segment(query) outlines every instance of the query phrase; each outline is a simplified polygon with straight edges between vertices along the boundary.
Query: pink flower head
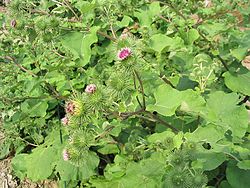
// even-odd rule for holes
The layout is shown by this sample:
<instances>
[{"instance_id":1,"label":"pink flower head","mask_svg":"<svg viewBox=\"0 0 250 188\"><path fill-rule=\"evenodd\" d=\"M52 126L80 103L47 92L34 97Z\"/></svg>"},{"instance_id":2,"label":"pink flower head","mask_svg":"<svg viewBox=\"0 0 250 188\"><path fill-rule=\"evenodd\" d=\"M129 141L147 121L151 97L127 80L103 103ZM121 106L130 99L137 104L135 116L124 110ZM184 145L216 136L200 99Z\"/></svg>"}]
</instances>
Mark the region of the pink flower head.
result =
<instances>
[{"instance_id":1,"label":"pink flower head","mask_svg":"<svg viewBox=\"0 0 250 188\"><path fill-rule=\"evenodd\" d=\"M69 122L69 119L66 115L65 117L61 119L62 124L65 126L67 126Z\"/></svg>"},{"instance_id":2,"label":"pink flower head","mask_svg":"<svg viewBox=\"0 0 250 188\"><path fill-rule=\"evenodd\" d=\"M129 57L130 55L131 57L132 52L130 48L126 47L121 49L120 49L117 55L117 56L119 60L123 60Z\"/></svg>"},{"instance_id":3,"label":"pink flower head","mask_svg":"<svg viewBox=\"0 0 250 188\"><path fill-rule=\"evenodd\" d=\"M87 85L87 86L85 90L86 93L93 94L96 90L97 88L95 84L91 84Z\"/></svg>"},{"instance_id":4,"label":"pink flower head","mask_svg":"<svg viewBox=\"0 0 250 188\"><path fill-rule=\"evenodd\" d=\"M12 19L10 23L11 27L15 28L13 27L15 27L17 23L16 20L13 19L13 21Z\"/></svg>"},{"instance_id":5,"label":"pink flower head","mask_svg":"<svg viewBox=\"0 0 250 188\"><path fill-rule=\"evenodd\" d=\"M65 108L66 113L73 115L75 110L75 104L71 101L70 101L66 103Z\"/></svg>"},{"instance_id":6,"label":"pink flower head","mask_svg":"<svg viewBox=\"0 0 250 188\"><path fill-rule=\"evenodd\" d=\"M63 159L64 161L68 161L70 159L68 151L65 149L63 151Z\"/></svg>"}]
</instances>

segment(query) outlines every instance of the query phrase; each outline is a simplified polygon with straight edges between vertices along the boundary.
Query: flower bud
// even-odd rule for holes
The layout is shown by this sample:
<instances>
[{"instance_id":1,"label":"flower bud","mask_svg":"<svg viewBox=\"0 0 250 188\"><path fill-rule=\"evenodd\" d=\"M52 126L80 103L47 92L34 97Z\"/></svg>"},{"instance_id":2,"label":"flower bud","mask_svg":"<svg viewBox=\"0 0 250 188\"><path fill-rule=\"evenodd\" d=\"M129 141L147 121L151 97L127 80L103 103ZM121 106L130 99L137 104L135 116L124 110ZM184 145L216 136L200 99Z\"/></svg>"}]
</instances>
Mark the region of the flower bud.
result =
<instances>
[{"instance_id":1,"label":"flower bud","mask_svg":"<svg viewBox=\"0 0 250 188\"><path fill-rule=\"evenodd\" d=\"M73 101L70 101L66 103L65 108L66 113L72 115L74 114L75 107L75 103L74 105Z\"/></svg>"},{"instance_id":2,"label":"flower bud","mask_svg":"<svg viewBox=\"0 0 250 188\"><path fill-rule=\"evenodd\" d=\"M17 23L16 20L12 19L14 20L11 20L10 25L12 28L15 28Z\"/></svg>"},{"instance_id":3,"label":"flower bud","mask_svg":"<svg viewBox=\"0 0 250 188\"><path fill-rule=\"evenodd\" d=\"M86 93L93 94L96 90L97 88L95 84L91 84L87 85L87 86L85 90Z\"/></svg>"},{"instance_id":4,"label":"flower bud","mask_svg":"<svg viewBox=\"0 0 250 188\"><path fill-rule=\"evenodd\" d=\"M69 123L69 119L66 115L65 117L61 119L62 124L65 126L67 126Z\"/></svg>"},{"instance_id":5,"label":"flower bud","mask_svg":"<svg viewBox=\"0 0 250 188\"><path fill-rule=\"evenodd\" d=\"M63 159L64 161L68 161L70 158L68 151L65 149L63 151Z\"/></svg>"},{"instance_id":6,"label":"flower bud","mask_svg":"<svg viewBox=\"0 0 250 188\"><path fill-rule=\"evenodd\" d=\"M66 103L65 107L65 111L68 115L75 116L80 116L82 114L83 110L83 101L82 103L81 99L75 99L71 100L67 102Z\"/></svg>"}]
</instances>

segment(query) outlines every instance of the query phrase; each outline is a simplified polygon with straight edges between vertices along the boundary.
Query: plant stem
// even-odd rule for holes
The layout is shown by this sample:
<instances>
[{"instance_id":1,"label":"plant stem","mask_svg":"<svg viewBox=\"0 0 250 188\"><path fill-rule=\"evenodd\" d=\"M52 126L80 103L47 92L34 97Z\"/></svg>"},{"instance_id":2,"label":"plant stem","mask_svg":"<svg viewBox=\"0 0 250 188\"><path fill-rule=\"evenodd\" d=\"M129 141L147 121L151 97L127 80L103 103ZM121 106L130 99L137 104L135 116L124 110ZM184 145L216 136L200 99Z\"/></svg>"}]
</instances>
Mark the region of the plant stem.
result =
<instances>
[{"instance_id":1,"label":"plant stem","mask_svg":"<svg viewBox=\"0 0 250 188\"><path fill-rule=\"evenodd\" d=\"M97 35L98 34L102 36L111 40L112 41L116 41L116 38L113 37L108 35L108 34L105 33L101 31L97 31Z\"/></svg>"},{"instance_id":2,"label":"plant stem","mask_svg":"<svg viewBox=\"0 0 250 188\"><path fill-rule=\"evenodd\" d=\"M102 133L98 135L95 139L97 141L103 138L104 137L113 130L114 127L115 129L115 126L110 126L112 127L109 127Z\"/></svg>"},{"instance_id":3,"label":"plant stem","mask_svg":"<svg viewBox=\"0 0 250 188\"><path fill-rule=\"evenodd\" d=\"M143 108L145 111L146 107L146 103L144 89L142 81L137 71L135 70L134 69L134 74L135 74L139 82L142 96L143 102Z\"/></svg>"},{"instance_id":4,"label":"plant stem","mask_svg":"<svg viewBox=\"0 0 250 188\"><path fill-rule=\"evenodd\" d=\"M139 110L134 112L124 112L119 114L119 116L123 118L124 119L126 119L131 116L143 113L144 111L145 113L145 108L144 110L143 108Z\"/></svg>"},{"instance_id":5,"label":"plant stem","mask_svg":"<svg viewBox=\"0 0 250 188\"><path fill-rule=\"evenodd\" d=\"M146 111L145 111L147 114L151 116L151 118L152 118L162 124L171 129L176 133L180 131L179 130L168 123L161 119L156 115L151 113L152 112Z\"/></svg>"},{"instance_id":6,"label":"plant stem","mask_svg":"<svg viewBox=\"0 0 250 188\"><path fill-rule=\"evenodd\" d=\"M136 91L137 89L136 81L135 74L133 74L133 77L134 87ZM139 104L142 109L143 107L137 95L136 98L136 99Z\"/></svg>"},{"instance_id":7,"label":"plant stem","mask_svg":"<svg viewBox=\"0 0 250 188\"><path fill-rule=\"evenodd\" d=\"M169 85L173 88L176 89L176 88L165 76L165 74L164 76L161 72L160 77L165 83Z\"/></svg>"},{"instance_id":8,"label":"plant stem","mask_svg":"<svg viewBox=\"0 0 250 188\"><path fill-rule=\"evenodd\" d=\"M71 5L68 1L69 0L64 0L63 4L67 6L77 19L79 22L80 20L80 18L79 17L73 9Z\"/></svg>"}]
</instances>

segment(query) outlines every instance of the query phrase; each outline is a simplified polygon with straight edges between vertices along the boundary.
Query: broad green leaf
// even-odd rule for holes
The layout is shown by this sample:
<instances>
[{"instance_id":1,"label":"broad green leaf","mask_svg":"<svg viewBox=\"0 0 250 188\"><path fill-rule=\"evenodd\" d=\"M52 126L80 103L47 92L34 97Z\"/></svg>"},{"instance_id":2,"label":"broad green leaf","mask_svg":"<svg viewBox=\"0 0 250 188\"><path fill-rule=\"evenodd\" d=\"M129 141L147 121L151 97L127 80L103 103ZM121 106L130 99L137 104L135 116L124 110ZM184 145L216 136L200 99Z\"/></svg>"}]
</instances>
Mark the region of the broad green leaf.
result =
<instances>
[{"instance_id":1,"label":"broad green leaf","mask_svg":"<svg viewBox=\"0 0 250 188\"><path fill-rule=\"evenodd\" d=\"M72 32L65 35L63 37L61 41L64 47L68 49L74 56L74 60L78 59L78 66L84 66L89 62L91 55L91 45L99 40L96 34L96 33L99 28L99 27L96 26L91 28L88 34L84 35L83 33L79 32Z\"/></svg>"},{"instance_id":2,"label":"broad green leaf","mask_svg":"<svg viewBox=\"0 0 250 188\"><path fill-rule=\"evenodd\" d=\"M233 188L249 188L250 183L249 185L250 170L246 170L240 169L234 164L231 162L229 162L226 171L226 176L229 183L232 187Z\"/></svg>"},{"instance_id":3,"label":"broad green leaf","mask_svg":"<svg viewBox=\"0 0 250 188\"><path fill-rule=\"evenodd\" d=\"M224 133L223 129L217 126L212 124L209 124L203 127L199 127L192 133L186 133L185 136L189 141L199 142L202 141L210 143L215 143L224 138Z\"/></svg>"},{"instance_id":4,"label":"broad green leaf","mask_svg":"<svg viewBox=\"0 0 250 188\"><path fill-rule=\"evenodd\" d=\"M172 45L173 39L163 34L157 34L153 35L150 39L150 48L151 48L155 51L160 53L161 52L162 52L164 48L169 47Z\"/></svg>"},{"instance_id":5,"label":"broad green leaf","mask_svg":"<svg viewBox=\"0 0 250 188\"><path fill-rule=\"evenodd\" d=\"M120 179L116 180L107 181L109 180L102 178L98 178L100 179L91 179L90 181L92 186L94 186L96 188L119 188L121 187L126 188L122 185L121 184Z\"/></svg>"},{"instance_id":6,"label":"broad green leaf","mask_svg":"<svg viewBox=\"0 0 250 188\"><path fill-rule=\"evenodd\" d=\"M172 37L172 43L168 50L168 51L172 52L170 51L174 51L185 47L184 44L184 40L182 38L178 37L174 37L173 39Z\"/></svg>"},{"instance_id":7,"label":"broad green leaf","mask_svg":"<svg viewBox=\"0 0 250 188\"><path fill-rule=\"evenodd\" d=\"M0 160L4 159L10 152L11 150L11 142L2 142L4 143L0 142L1 143L0 146Z\"/></svg>"},{"instance_id":8,"label":"broad green leaf","mask_svg":"<svg viewBox=\"0 0 250 188\"><path fill-rule=\"evenodd\" d=\"M119 147L118 149L117 145L113 144L106 144L105 146L99 149L98 148L98 152L105 155L107 154L111 154L114 153L112 154L119 153Z\"/></svg>"},{"instance_id":9,"label":"broad green leaf","mask_svg":"<svg viewBox=\"0 0 250 188\"><path fill-rule=\"evenodd\" d=\"M165 164L165 157L161 155L163 154L158 153L154 153L150 158L142 160L139 162L130 162L127 167L126 174L123 176L117 176L113 177L109 176L109 179L99 179L95 180L95 179L90 180L96 188L101 188L106 187L104 188L115 187L130 188L132 187L137 188L144 187L149 188L154 187L158 187L161 180L162 176L165 172L165 170L163 167ZM116 168L117 171L121 172L121 168ZM115 171L115 168L111 170ZM113 173L108 173L110 175ZM118 174L114 173L113 174L117 175Z\"/></svg>"},{"instance_id":10,"label":"broad green leaf","mask_svg":"<svg viewBox=\"0 0 250 188\"><path fill-rule=\"evenodd\" d=\"M220 183L219 188L232 188L230 184L229 185L228 181L224 180Z\"/></svg>"},{"instance_id":11,"label":"broad green leaf","mask_svg":"<svg viewBox=\"0 0 250 188\"><path fill-rule=\"evenodd\" d=\"M63 35L62 39L61 43L62 41L63 46L69 50L70 50L70 52L74 55L74 59L81 58L83 57L81 51L82 41L84 36L83 33L77 32L70 32L68 33L64 35Z\"/></svg>"},{"instance_id":12,"label":"broad green leaf","mask_svg":"<svg viewBox=\"0 0 250 188\"><path fill-rule=\"evenodd\" d=\"M150 39L149 44L150 48L159 53L161 53L166 47L167 51L173 51L180 48L184 47L184 41L179 37L171 38L163 34L154 34Z\"/></svg>"},{"instance_id":13,"label":"broad green leaf","mask_svg":"<svg viewBox=\"0 0 250 188\"><path fill-rule=\"evenodd\" d=\"M58 70L53 70L55 71L51 71L46 74L44 78L45 78L48 83L54 84L59 82L62 81L66 80L65 74L64 76L63 74L58 72Z\"/></svg>"},{"instance_id":14,"label":"broad green leaf","mask_svg":"<svg viewBox=\"0 0 250 188\"><path fill-rule=\"evenodd\" d=\"M183 91L181 91L182 99L180 110L184 111L185 112L196 112L198 113L204 109L205 105L205 100L201 97L199 93L194 91L190 89Z\"/></svg>"},{"instance_id":15,"label":"broad green leaf","mask_svg":"<svg viewBox=\"0 0 250 188\"><path fill-rule=\"evenodd\" d=\"M231 52L232 56L236 58L240 61L243 60L247 53L248 49L249 48L239 48L231 50Z\"/></svg>"},{"instance_id":16,"label":"broad green leaf","mask_svg":"<svg viewBox=\"0 0 250 188\"><path fill-rule=\"evenodd\" d=\"M195 42L199 37L200 36L198 31L195 29L191 29L187 32L187 36L188 44L193 44L194 40Z\"/></svg>"},{"instance_id":17,"label":"broad green leaf","mask_svg":"<svg viewBox=\"0 0 250 188\"><path fill-rule=\"evenodd\" d=\"M129 26L130 22L131 22L134 20L128 16L124 15L123 19L121 21L117 21L116 24L119 28L120 26L120 28Z\"/></svg>"},{"instance_id":18,"label":"broad green leaf","mask_svg":"<svg viewBox=\"0 0 250 188\"><path fill-rule=\"evenodd\" d=\"M94 0L93 2L83 1L76 1L75 7L83 14L89 13L90 12L94 10L95 6L94 2L93 4Z\"/></svg>"},{"instance_id":19,"label":"broad green leaf","mask_svg":"<svg viewBox=\"0 0 250 188\"><path fill-rule=\"evenodd\" d=\"M247 111L244 106L239 106L237 105L239 101L239 97L236 93L231 93L227 94L221 91L217 91L209 95L209 99L207 101L206 109L203 115L207 122L208 122L212 123L221 127L226 131L228 129L232 131L232 136L241 138L245 135L248 125L248 115Z\"/></svg>"},{"instance_id":20,"label":"broad green leaf","mask_svg":"<svg viewBox=\"0 0 250 188\"><path fill-rule=\"evenodd\" d=\"M96 153L90 151L90 152L87 153L87 156L85 156L86 162L85 160L83 165L78 167L73 165L68 161L64 161L61 157L57 164L56 165L56 171L59 172L61 179L62 180L66 181L75 180L85 180L89 178L93 175L97 174L97 169L99 162L99 158L96 154Z\"/></svg>"},{"instance_id":21,"label":"broad green leaf","mask_svg":"<svg viewBox=\"0 0 250 188\"><path fill-rule=\"evenodd\" d=\"M173 141L174 147L178 149L180 148L183 143L183 140L184 136L183 132L179 132L178 134L174 136Z\"/></svg>"},{"instance_id":22,"label":"broad green leaf","mask_svg":"<svg viewBox=\"0 0 250 188\"><path fill-rule=\"evenodd\" d=\"M203 170L207 170L208 171L212 170L216 168L226 160L226 158L225 154L221 153L216 153L212 151L208 150L203 150L203 151L197 154L197 159L198 157L197 161L201 163L203 168ZM195 161L194 164L196 163Z\"/></svg>"},{"instance_id":23,"label":"broad green leaf","mask_svg":"<svg viewBox=\"0 0 250 188\"><path fill-rule=\"evenodd\" d=\"M141 26L145 26L150 27L150 26L153 21L154 16L158 15L160 13L161 9L159 2L152 2L154 3L150 3L146 10L144 10L140 9L139 11L134 13L134 16L138 18Z\"/></svg>"},{"instance_id":24,"label":"broad green leaf","mask_svg":"<svg viewBox=\"0 0 250 188\"><path fill-rule=\"evenodd\" d=\"M162 115L169 116L175 114L175 111L181 103L182 97L181 93L177 90L176 90L165 84L160 86L159 86L154 93L155 99L156 99L156 103L153 105L149 105L147 106L147 110L152 111L156 111Z\"/></svg>"},{"instance_id":25,"label":"broad green leaf","mask_svg":"<svg viewBox=\"0 0 250 188\"><path fill-rule=\"evenodd\" d=\"M244 160L239 162L238 162L237 166L241 169L246 170L250 170L250 160Z\"/></svg>"},{"instance_id":26,"label":"broad green leaf","mask_svg":"<svg viewBox=\"0 0 250 188\"><path fill-rule=\"evenodd\" d=\"M161 115L168 116L174 115L176 110L179 106L181 106L180 110L187 112L194 112L198 113L199 112L203 109L205 105L205 101L204 100L199 94L192 90L179 91L173 88L166 84L163 84L158 87L154 93L155 98L157 102L153 105L149 105L147 106L147 110L152 111L156 111L160 113Z\"/></svg>"},{"instance_id":27,"label":"broad green leaf","mask_svg":"<svg viewBox=\"0 0 250 188\"><path fill-rule=\"evenodd\" d=\"M152 143L160 142L164 142L165 139L169 137L173 138L175 135L173 132L169 131L165 131L160 133L155 133L149 136L148 139L149 142Z\"/></svg>"},{"instance_id":28,"label":"broad green leaf","mask_svg":"<svg viewBox=\"0 0 250 188\"><path fill-rule=\"evenodd\" d=\"M26 177L27 173L27 163L28 161L26 159L28 155L29 154L21 154L17 155L13 158L12 159L11 164L15 175L22 180Z\"/></svg>"},{"instance_id":29,"label":"broad green leaf","mask_svg":"<svg viewBox=\"0 0 250 188\"><path fill-rule=\"evenodd\" d=\"M31 99L27 100L21 104L21 109L23 113L27 114L31 117L45 117L46 113L46 111L48 107L47 101L43 101L35 99L33 100L34 99Z\"/></svg>"},{"instance_id":30,"label":"broad green leaf","mask_svg":"<svg viewBox=\"0 0 250 188\"><path fill-rule=\"evenodd\" d=\"M26 161L27 159L27 167L26 165L27 171L27 177L33 181L45 180L46 179L52 174L54 167L53 163L55 162L57 155L56 156L57 152L54 147L46 147L48 148L42 147L41 146L33 150L31 154L27 156Z\"/></svg>"},{"instance_id":31,"label":"broad green leaf","mask_svg":"<svg viewBox=\"0 0 250 188\"><path fill-rule=\"evenodd\" d=\"M201 24L203 25L199 26L199 28L206 31L211 37L222 32L228 31L226 30L230 27L227 25L225 24L227 23L220 23L212 22L208 22L210 23Z\"/></svg>"},{"instance_id":32,"label":"broad green leaf","mask_svg":"<svg viewBox=\"0 0 250 188\"><path fill-rule=\"evenodd\" d=\"M246 71L245 73L238 73L238 74L227 72L222 75L225 77L225 83L227 87L233 91L242 93L243 94L250 96L250 89L249 85L250 81L250 71Z\"/></svg>"},{"instance_id":33,"label":"broad green leaf","mask_svg":"<svg viewBox=\"0 0 250 188\"><path fill-rule=\"evenodd\" d=\"M81 52L83 60L80 62L80 66L84 66L89 62L91 55L91 45L99 40L98 39L98 38L96 33L99 28L100 27L95 26L90 29L90 33L83 37L83 39L81 45Z\"/></svg>"},{"instance_id":34,"label":"broad green leaf","mask_svg":"<svg viewBox=\"0 0 250 188\"><path fill-rule=\"evenodd\" d=\"M247 160L245 159L249 159L250 155L250 147L246 145L245 144L245 148L244 145L237 145L235 144L230 147L234 150L233 151L238 153L241 158L242 159ZM249 143L249 138L248 141Z\"/></svg>"}]
</instances>

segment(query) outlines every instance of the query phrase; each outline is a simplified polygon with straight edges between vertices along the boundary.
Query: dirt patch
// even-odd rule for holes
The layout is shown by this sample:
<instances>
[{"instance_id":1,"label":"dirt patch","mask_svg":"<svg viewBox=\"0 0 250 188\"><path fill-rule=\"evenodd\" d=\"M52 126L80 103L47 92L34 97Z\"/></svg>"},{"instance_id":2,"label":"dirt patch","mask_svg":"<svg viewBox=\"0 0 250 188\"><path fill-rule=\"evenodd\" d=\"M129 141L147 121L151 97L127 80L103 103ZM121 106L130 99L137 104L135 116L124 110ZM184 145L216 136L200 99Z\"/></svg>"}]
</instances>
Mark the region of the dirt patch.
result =
<instances>
[{"instance_id":1,"label":"dirt patch","mask_svg":"<svg viewBox=\"0 0 250 188\"><path fill-rule=\"evenodd\" d=\"M0 161L0 188L58 188L58 186L57 182L53 181L44 181L36 183L31 182L31 181L26 179L22 181L19 181L16 177L12 175L11 168L11 159L9 158L5 159Z\"/></svg>"},{"instance_id":2,"label":"dirt patch","mask_svg":"<svg viewBox=\"0 0 250 188\"><path fill-rule=\"evenodd\" d=\"M16 188L17 186L17 182L11 174L10 169L10 161L12 160L8 159L5 159L0 161L0 187L3 188Z\"/></svg>"},{"instance_id":3,"label":"dirt patch","mask_svg":"<svg viewBox=\"0 0 250 188\"><path fill-rule=\"evenodd\" d=\"M13 175L11 165L11 161L12 157L10 155L8 158L1 160L0 161L0 188L57 188L59 187L57 182L55 181L47 181L49 180L39 182L37 183L31 182L30 180L26 179L22 181L21 181L16 177ZM0 146L1 145L4 139L4 134L3 134L0 129ZM0 118L0 127L1 129L1 116Z\"/></svg>"}]
</instances>

